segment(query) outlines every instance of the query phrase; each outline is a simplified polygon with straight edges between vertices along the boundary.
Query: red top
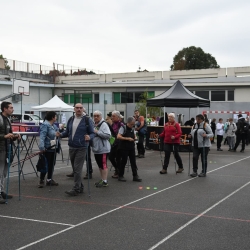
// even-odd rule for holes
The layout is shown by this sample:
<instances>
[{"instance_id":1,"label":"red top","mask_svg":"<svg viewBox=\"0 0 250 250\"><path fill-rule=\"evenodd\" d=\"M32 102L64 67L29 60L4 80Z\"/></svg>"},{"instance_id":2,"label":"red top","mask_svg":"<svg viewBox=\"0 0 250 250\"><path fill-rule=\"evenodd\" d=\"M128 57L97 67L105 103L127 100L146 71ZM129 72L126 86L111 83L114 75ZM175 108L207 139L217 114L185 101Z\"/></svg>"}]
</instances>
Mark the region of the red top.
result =
<instances>
[{"instance_id":1,"label":"red top","mask_svg":"<svg viewBox=\"0 0 250 250\"><path fill-rule=\"evenodd\" d=\"M179 124L180 123L174 122L169 122L165 124L163 132L159 136L164 138L164 143L173 144L171 143L180 144L180 138L182 134L181 128ZM173 136L176 138L172 140L171 137L171 136Z\"/></svg>"}]
</instances>

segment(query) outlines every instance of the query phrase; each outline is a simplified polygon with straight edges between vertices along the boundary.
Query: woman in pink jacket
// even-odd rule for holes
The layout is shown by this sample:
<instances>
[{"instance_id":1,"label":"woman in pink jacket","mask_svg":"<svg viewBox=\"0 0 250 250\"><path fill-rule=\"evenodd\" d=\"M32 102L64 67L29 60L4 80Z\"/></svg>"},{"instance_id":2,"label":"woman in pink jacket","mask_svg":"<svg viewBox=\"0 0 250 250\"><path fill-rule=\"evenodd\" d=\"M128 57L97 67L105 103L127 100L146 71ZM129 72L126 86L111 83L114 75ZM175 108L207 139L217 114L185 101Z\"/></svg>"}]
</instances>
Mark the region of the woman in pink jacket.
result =
<instances>
[{"instance_id":1,"label":"woman in pink jacket","mask_svg":"<svg viewBox=\"0 0 250 250\"><path fill-rule=\"evenodd\" d=\"M171 152L174 151L174 156L178 165L179 169L175 172L180 173L185 169L183 167L182 160L179 154L179 150L180 140L182 133L179 123L175 122L175 114L171 112L168 116L168 122L165 124L163 132L159 135L160 137L164 138L164 148L165 156L163 168L160 172L160 174L167 174L167 170L169 162Z\"/></svg>"}]
</instances>

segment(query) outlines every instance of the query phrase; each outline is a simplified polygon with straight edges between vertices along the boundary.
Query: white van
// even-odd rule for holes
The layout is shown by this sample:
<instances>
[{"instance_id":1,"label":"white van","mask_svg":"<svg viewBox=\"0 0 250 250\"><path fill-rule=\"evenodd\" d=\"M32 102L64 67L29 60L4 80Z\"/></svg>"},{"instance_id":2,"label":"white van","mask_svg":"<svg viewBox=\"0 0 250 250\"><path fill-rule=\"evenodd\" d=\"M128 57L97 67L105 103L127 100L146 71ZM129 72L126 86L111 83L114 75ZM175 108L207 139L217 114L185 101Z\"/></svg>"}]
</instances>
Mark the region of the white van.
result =
<instances>
[{"instance_id":1,"label":"white van","mask_svg":"<svg viewBox=\"0 0 250 250\"><path fill-rule=\"evenodd\" d=\"M38 124L43 123L43 121L38 115L32 114L21 114L23 115L14 113L11 116L11 121L14 122L32 123L35 123L35 125L40 125Z\"/></svg>"}]
</instances>

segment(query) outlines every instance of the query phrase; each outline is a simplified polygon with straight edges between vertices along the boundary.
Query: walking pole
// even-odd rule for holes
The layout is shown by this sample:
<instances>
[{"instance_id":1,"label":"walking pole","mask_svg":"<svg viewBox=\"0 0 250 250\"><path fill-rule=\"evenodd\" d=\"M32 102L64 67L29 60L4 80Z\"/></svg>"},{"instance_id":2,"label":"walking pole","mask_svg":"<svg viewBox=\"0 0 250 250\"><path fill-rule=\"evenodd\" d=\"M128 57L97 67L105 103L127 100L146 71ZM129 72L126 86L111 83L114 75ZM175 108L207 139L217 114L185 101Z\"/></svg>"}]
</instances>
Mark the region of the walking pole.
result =
<instances>
[{"instance_id":1,"label":"walking pole","mask_svg":"<svg viewBox=\"0 0 250 250\"><path fill-rule=\"evenodd\" d=\"M91 196L90 193L90 188L89 173L89 160L88 149L89 143L87 143L86 158L87 173L88 177L88 196L90 197Z\"/></svg>"},{"instance_id":2,"label":"walking pole","mask_svg":"<svg viewBox=\"0 0 250 250\"><path fill-rule=\"evenodd\" d=\"M54 156L52 168L52 172L51 176L50 187L49 192L51 192L51 184L53 177L52 179L53 175L54 167L56 159L56 153L58 152L56 152L58 145L59 140L60 139L56 138L55 150L54 151Z\"/></svg>"},{"instance_id":3,"label":"walking pole","mask_svg":"<svg viewBox=\"0 0 250 250\"><path fill-rule=\"evenodd\" d=\"M205 166L205 137L203 137L203 158L202 156L203 160L204 174L206 174L205 171L206 171Z\"/></svg>"},{"instance_id":4,"label":"walking pole","mask_svg":"<svg viewBox=\"0 0 250 250\"><path fill-rule=\"evenodd\" d=\"M8 196L9 182L10 167L11 161L10 163L11 149L11 143L9 144L8 159L7 157L8 163L7 161L8 165L8 171L7 180L6 195L6 199L5 203L8 204Z\"/></svg>"},{"instance_id":5,"label":"walking pole","mask_svg":"<svg viewBox=\"0 0 250 250\"><path fill-rule=\"evenodd\" d=\"M164 166L162 158L162 154L161 151L162 151L161 146L161 142L159 137L159 143L160 157L162 165L162 169Z\"/></svg>"}]
</instances>

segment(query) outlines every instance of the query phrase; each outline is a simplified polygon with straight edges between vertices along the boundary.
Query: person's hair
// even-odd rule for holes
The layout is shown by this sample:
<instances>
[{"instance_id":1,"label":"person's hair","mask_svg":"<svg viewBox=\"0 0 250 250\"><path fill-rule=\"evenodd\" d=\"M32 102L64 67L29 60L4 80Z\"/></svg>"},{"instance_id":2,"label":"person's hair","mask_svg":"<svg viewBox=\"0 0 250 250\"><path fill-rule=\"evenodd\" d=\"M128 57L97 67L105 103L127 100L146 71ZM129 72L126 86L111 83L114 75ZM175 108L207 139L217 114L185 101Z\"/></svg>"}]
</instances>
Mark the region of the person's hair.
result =
<instances>
[{"instance_id":1,"label":"person's hair","mask_svg":"<svg viewBox=\"0 0 250 250\"><path fill-rule=\"evenodd\" d=\"M1 103L1 111L4 112L4 108L7 109L8 109L9 105L13 103L9 102L5 102L7 101Z\"/></svg>"},{"instance_id":2,"label":"person's hair","mask_svg":"<svg viewBox=\"0 0 250 250\"><path fill-rule=\"evenodd\" d=\"M175 118L175 114L173 113L169 113L168 116L171 116Z\"/></svg>"},{"instance_id":3,"label":"person's hair","mask_svg":"<svg viewBox=\"0 0 250 250\"><path fill-rule=\"evenodd\" d=\"M102 112L98 110L96 110L96 112L95 110L93 114L97 114L101 116L102 118Z\"/></svg>"},{"instance_id":4,"label":"person's hair","mask_svg":"<svg viewBox=\"0 0 250 250\"><path fill-rule=\"evenodd\" d=\"M127 123L130 123L135 121L135 118L132 116L131 116L127 118Z\"/></svg>"},{"instance_id":5,"label":"person's hair","mask_svg":"<svg viewBox=\"0 0 250 250\"><path fill-rule=\"evenodd\" d=\"M115 109L112 113L112 115L117 115L115 116L120 117L120 112L116 110Z\"/></svg>"},{"instance_id":6,"label":"person's hair","mask_svg":"<svg viewBox=\"0 0 250 250\"><path fill-rule=\"evenodd\" d=\"M193 118L191 118L191 121L194 122L196 120Z\"/></svg>"},{"instance_id":7,"label":"person's hair","mask_svg":"<svg viewBox=\"0 0 250 250\"><path fill-rule=\"evenodd\" d=\"M204 116L201 114L199 114L196 116L196 120L198 118L204 121Z\"/></svg>"},{"instance_id":8,"label":"person's hair","mask_svg":"<svg viewBox=\"0 0 250 250\"><path fill-rule=\"evenodd\" d=\"M157 118L155 116L151 116L153 117L151 118L155 120Z\"/></svg>"},{"instance_id":9,"label":"person's hair","mask_svg":"<svg viewBox=\"0 0 250 250\"><path fill-rule=\"evenodd\" d=\"M139 110L137 109L135 110L133 111L135 112L139 112Z\"/></svg>"},{"instance_id":10,"label":"person's hair","mask_svg":"<svg viewBox=\"0 0 250 250\"><path fill-rule=\"evenodd\" d=\"M230 118L227 120L232 121L233 121L233 118Z\"/></svg>"},{"instance_id":11,"label":"person's hair","mask_svg":"<svg viewBox=\"0 0 250 250\"><path fill-rule=\"evenodd\" d=\"M213 117L212 122L215 122L216 120L216 118L214 118Z\"/></svg>"},{"instance_id":12,"label":"person's hair","mask_svg":"<svg viewBox=\"0 0 250 250\"><path fill-rule=\"evenodd\" d=\"M223 119L224 118L219 118L219 121L222 121Z\"/></svg>"},{"instance_id":13,"label":"person's hair","mask_svg":"<svg viewBox=\"0 0 250 250\"><path fill-rule=\"evenodd\" d=\"M47 113L45 117L46 120L50 121L56 116L57 116L56 112L52 111L51 111L47 112Z\"/></svg>"}]
</instances>

